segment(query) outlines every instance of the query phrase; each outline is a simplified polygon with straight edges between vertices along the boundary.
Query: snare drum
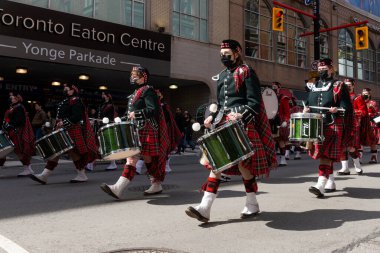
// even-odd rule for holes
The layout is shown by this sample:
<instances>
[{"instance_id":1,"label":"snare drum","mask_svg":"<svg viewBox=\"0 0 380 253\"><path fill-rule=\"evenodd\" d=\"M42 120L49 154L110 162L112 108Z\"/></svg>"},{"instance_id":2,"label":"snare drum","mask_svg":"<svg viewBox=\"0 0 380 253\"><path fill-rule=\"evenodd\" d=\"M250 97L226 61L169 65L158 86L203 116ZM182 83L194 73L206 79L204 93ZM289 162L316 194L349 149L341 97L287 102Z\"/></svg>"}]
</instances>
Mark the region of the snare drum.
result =
<instances>
[{"instance_id":1,"label":"snare drum","mask_svg":"<svg viewBox=\"0 0 380 253\"><path fill-rule=\"evenodd\" d=\"M48 160L53 159L57 157L74 148L74 143L70 137L67 131L63 128L61 128L41 138L36 141L36 147L39 153L44 160Z\"/></svg>"},{"instance_id":2,"label":"snare drum","mask_svg":"<svg viewBox=\"0 0 380 253\"><path fill-rule=\"evenodd\" d=\"M116 160L123 159L139 154L141 145L139 139L138 133L136 125L129 122L122 122L116 123L108 124L102 127L98 132L98 138L100 146L99 148L102 159L107 160Z\"/></svg>"},{"instance_id":3,"label":"snare drum","mask_svg":"<svg viewBox=\"0 0 380 253\"><path fill-rule=\"evenodd\" d=\"M290 141L302 141L319 142L323 142L324 139L323 134L323 122L322 115L317 113L292 113L290 120Z\"/></svg>"},{"instance_id":4,"label":"snare drum","mask_svg":"<svg viewBox=\"0 0 380 253\"><path fill-rule=\"evenodd\" d=\"M6 156L14 150L14 144L12 142L5 133L1 130L0 131L0 158L6 157Z\"/></svg>"},{"instance_id":5,"label":"snare drum","mask_svg":"<svg viewBox=\"0 0 380 253\"><path fill-rule=\"evenodd\" d=\"M240 123L235 121L233 122L231 121L213 130L199 138L197 141L203 153L207 158L215 173L221 172L235 165L253 155L254 151L251 143L248 137L244 131Z\"/></svg>"}]
</instances>

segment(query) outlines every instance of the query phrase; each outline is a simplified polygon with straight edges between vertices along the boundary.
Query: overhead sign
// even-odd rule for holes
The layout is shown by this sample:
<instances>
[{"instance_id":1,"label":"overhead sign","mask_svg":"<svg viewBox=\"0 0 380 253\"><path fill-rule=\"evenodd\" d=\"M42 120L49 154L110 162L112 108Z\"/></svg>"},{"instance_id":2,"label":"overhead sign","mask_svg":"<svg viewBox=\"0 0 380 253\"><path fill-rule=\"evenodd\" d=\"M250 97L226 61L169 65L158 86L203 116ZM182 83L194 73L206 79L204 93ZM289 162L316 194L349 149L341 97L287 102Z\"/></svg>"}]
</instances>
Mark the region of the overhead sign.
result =
<instances>
[{"instance_id":1,"label":"overhead sign","mask_svg":"<svg viewBox=\"0 0 380 253\"><path fill-rule=\"evenodd\" d=\"M319 61L318 60L314 60L311 65L311 70L313 71L317 71L318 69L318 63Z\"/></svg>"},{"instance_id":2,"label":"overhead sign","mask_svg":"<svg viewBox=\"0 0 380 253\"><path fill-rule=\"evenodd\" d=\"M170 61L171 57L171 36L167 34L163 34L146 30L126 26L75 15L3 0L0 3L0 35L18 38L23 41L31 40L45 42L90 50L94 50L125 55L141 57L166 61ZM96 58L100 61L106 61L109 66L113 64L112 59ZM87 60L92 63L94 58L89 56ZM70 52L66 52L65 58L70 57ZM31 45L29 50L33 48Z\"/></svg>"},{"instance_id":3,"label":"overhead sign","mask_svg":"<svg viewBox=\"0 0 380 253\"><path fill-rule=\"evenodd\" d=\"M305 5L311 5L312 4L314 0L305 0Z\"/></svg>"},{"instance_id":4,"label":"overhead sign","mask_svg":"<svg viewBox=\"0 0 380 253\"><path fill-rule=\"evenodd\" d=\"M26 39L17 38L0 35L0 55L19 58L58 63L77 65L99 68L126 71L130 71L134 65L141 65L147 67L153 75L154 74L168 76L170 75L170 62L156 59L152 59L136 56L116 53L84 48L44 42Z\"/></svg>"}]
</instances>

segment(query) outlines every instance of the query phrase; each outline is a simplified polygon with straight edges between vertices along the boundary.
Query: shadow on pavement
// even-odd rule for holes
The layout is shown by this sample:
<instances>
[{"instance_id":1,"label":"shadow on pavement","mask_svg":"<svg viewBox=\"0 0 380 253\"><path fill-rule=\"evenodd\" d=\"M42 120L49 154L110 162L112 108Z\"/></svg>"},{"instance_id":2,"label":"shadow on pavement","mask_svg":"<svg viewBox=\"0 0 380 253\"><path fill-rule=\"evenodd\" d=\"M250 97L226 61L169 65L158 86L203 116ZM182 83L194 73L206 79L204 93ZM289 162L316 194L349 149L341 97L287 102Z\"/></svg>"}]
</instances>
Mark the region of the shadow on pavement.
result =
<instances>
[{"instance_id":1,"label":"shadow on pavement","mask_svg":"<svg viewBox=\"0 0 380 253\"><path fill-rule=\"evenodd\" d=\"M169 193L169 196L157 198L152 199L147 202L148 204L157 205L172 205L199 204L203 196L203 192L193 192L195 191L188 192L178 191L174 192L174 191ZM245 197L246 193L243 191L221 190L218 192L218 196L217 199L229 198L240 197ZM265 194L267 193L265 192L259 192L258 195Z\"/></svg>"},{"instance_id":2,"label":"shadow on pavement","mask_svg":"<svg viewBox=\"0 0 380 253\"><path fill-rule=\"evenodd\" d=\"M368 188L361 188L349 187L346 187L341 190L348 192L335 197L346 197L362 199L380 199L380 189Z\"/></svg>"},{"instance_id":3,"label":"shadow on pavement","mask_svg":"<svg viewBox=\"0 0 380 253\"><path fill-rule=\"evenodd\" d=\"M341 227L343 223L356 221L376 219L380 219L380 211L367 211L347 209L336 210L319 209L303 212L262 212L258 215L248 219L231 219L224 221L218 221L200 224L199 226L203 228L207 228L244 222L267 221L266 226L274 229L296 231L309 231L327 229L336 228Z\"/></svg>"},{"instance_id":4,"label":"shadow on pavement","mask_svg":"<svg viewBox=\"0 0 380 253\"><path fill-rule=\"evenodd\" d=\"M259 180L263 183L268 184L294 184L311 183L315 184L316 183L318 179L317 175L314 177L294 177L288 178L290 177L277 178L273 178ZM354 177L338 177L338 176L334 178L337 181L341 181L345 180L354 179Z\"/></svg>"}]
</instances>

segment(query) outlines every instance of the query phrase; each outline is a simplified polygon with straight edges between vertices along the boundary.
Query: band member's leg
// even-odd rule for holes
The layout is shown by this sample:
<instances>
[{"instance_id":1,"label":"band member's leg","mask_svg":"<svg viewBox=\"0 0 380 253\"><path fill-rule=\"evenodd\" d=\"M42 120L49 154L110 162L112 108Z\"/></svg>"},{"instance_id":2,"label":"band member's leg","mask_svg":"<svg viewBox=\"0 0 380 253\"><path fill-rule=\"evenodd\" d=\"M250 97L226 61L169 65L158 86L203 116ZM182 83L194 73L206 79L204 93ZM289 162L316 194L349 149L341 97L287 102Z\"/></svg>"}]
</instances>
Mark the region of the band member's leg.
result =
<instances>
[{"instance_id":1,"label":"band member's leg","mask_svg":"<svg viewBox=\"0 0 380 253\"><path fill-rule=\"evenodd\" d=\"M285 159L287 160L291 159L290 158L291 145L290 144L286 144L285 147Z\"/></svg>"},{"instance_id":2,"label":"band member's leg","mask_svg":"<svg viewBox=\"0 0 380 253\"><path fill-rule=\"evenodd\" d=\"M295 155L294 160L300 160L301 158L301 152L302 150L299 143L298 143L296 144L295 145Z\"/></svg>"},{"instance_id":3,"label":"band member's leg","mask_svg":"<svg viewBox=\"0 0 380 253\"><path fill-rule=\"evenodd\" d=\"M102 190L111 196L117 199L121 199L121 198L123 191L127 186L133 179L135 175L136 171L136 164L139 159L138 157L128 157L124 169L121 175L116 183L112 185L108 185L104 183L100 186Z\"/></svg>"},{"instance_id":4,"label":"band member's leg","mask_svg":"<svg viewBox=\"0 0 380 253\"><path fill-rule=\"evenodd\" d=\"M358 175L362 175L363 173L362 167L360 163L360 153L354 147L350 147L349 152L350 155L353 160L355 169Z\"/></svg>"},{"instance_id":5,"label":"band member's leg","mask_svg":"<svg viewBox=\"0 0 380 253\"><path fill-rule=\"evenodd\" d=\"M31 179L42 184L46 184L48 180L48 178L57 165L58 165L59 157L57 157L55 158L47 161L47 162L43 171L39 174L35 174L31 175Z\"/></svg>"},{"instance_id":6,"label":"band member's leg","mask_svg":"<svg viewBox=\"0 0 380 253\"><path fill-rule=\"evenodd\" d=\"M107 166L106 170L108 171L112 170L116 170L117 169L117 165L115 160L112 160L108 166Z\"/></svg>"},{"instance_id":7,"label":"band member's leg","mask_svg":"<svg viewBox=\"0 0 380 253\"><path fill-rule=\"evenodd\" d=\"M69 181L72 183L79 183L86 182L88 179L85 173L85 167L87 164L87 157L86 155L82 155L74 151L69 151L68 153L69 155L73 161L78 173L76 177Z\"/></svg>"},{"instance_id":8,"label":"band member's leg","mask_svg":"<svg viewBox=\"0 0 380 253\"><path fill-rule=\"evenodd\" d=\"M345 149L342 153L341 158L341 163L342 167L337 173L337 175L350 175L350 171L348 165L348 151L346 150Z\"/></svg>"},{"instance_id":9,"label":"band member's leg","mask_svg":"<svg viewBox=\"0 0 380 253\"><path fill-rule=\"evenodd\" d=\"M255 178L247 168L246 170L243 166L239 165L239 170L242 176L242 177L246 192L246 202L244 207L241 213L241 218L248 218L257 215L260 211L258 202L256 198L256 193L258 189L257 183Z\"/></svg>"},{"instance_id":10,"label":"band member's leg","mask_svg":"<svg viewBox=\"0 0 380 253\"><path fill-rule=\"evenodd\" d=\"M162 186L162 179L158 178L155 178L154 175L157 174L157 170L160 169L157 163L152 160L154 159L150 156L145 156L144 154L143 158L148 172L150 178L151 184L150 188L145 191L144 190L144 195L152 195L161 193L163 189Z\"/></svg>"},{"instance_id":11,"label":"band member's leg","mask_svg":"<svg viewBox=\"0 0 380 253\"><path fill-rule=\"evenodd\" d=\"M377 145L371 145L371 158L369 162L370 164L374 164L377 163Z\"/></svg>"},{"instance_id":12,"label":"band member's leg","mask_svg":"<svg viewBox=\"0 0 380 253\"><path fill-rule=\"evenodd\" d=\"M207 181L202 188L204 192L204 195L201 202L198 206L194 207L190 207L185 211L187 215L198 220L202 222L208 222L210 218L211 207L217 195L218 187L219 189L221 173L214 174L211 170Z\"/></svg>"},{"instance_id":13,"label":"band member's leg","mask_svg":"<svg viewBox=\"0 0 380 253\"><path fill-rule=\"evenodd\" d=\"M286 146L284 141L279 141L280 155L280 162L279 167L286 166L287 166L286 158L285 157L286 149L285 145Z\"/></svg>"},{"instance_id":14,"label":"band member's leg","mask_svg":"<svg viewBox=\"0 0 380 253\"><path fill-rule=\"evenodd\" d=\"M330 169L327 169L328 179L327 181L324 189L326 193L336 192L336 186L334 177L333 168L333 162L331 162L330 167Z\"/></svg>"},{"instance_id":15,"label":"band member's leg","mask_svg":"<svg viewBox=\"0 0 380 253\"><path fill-rule=\"evenodd\" d=\"M23 164L24 168L24 169L22 172L18 174L18 177L22 177L29 176L32 174L34 174L34 172L31 167L31 156L26 154L23 154L20 150L19 148L15 148L15 150L14 151L17 156L22 164Z\"/></svg>"},{"instance_id":16,"label":"band member's leg","mask_svg":"<svg viewBox=\"0 0 380 253\"><path fill-rule=\"evenodd\" d=\"M333 172L332 169L331 164L332 161L326 158L321 158L320 161L319 169L318 174L318 181L316 185L310 187L309 190L310 192L314 194L318 197L323 197L324 195L324 191L327 181L329 177L332 173Z\"/></svg>"}]
</instances>

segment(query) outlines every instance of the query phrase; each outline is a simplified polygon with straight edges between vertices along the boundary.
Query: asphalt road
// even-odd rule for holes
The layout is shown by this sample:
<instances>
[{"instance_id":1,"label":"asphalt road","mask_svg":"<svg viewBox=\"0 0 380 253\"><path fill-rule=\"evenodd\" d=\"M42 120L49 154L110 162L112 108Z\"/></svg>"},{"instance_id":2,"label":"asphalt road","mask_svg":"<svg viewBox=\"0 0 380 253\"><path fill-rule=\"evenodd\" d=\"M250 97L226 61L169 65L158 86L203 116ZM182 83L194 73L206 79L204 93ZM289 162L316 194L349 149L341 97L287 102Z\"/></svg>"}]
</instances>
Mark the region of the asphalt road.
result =
<instances>
[{"instance_id":1,"label":"asphalt road","mask_svg":"<svg viewBox=\"0 0 380 253\"><path fill-rule=\"evenodd\" d=\"M172 172L168 174L164 184L164 194L146 198L142 193L149 185L146 175L138 175L125 192L123 201L116 201L101 191L99 186L102 182L114 183L120 175L122 166L115 172L104 171L106 164L99 164L92 173L88 173L89 182L81 184L71 184L67 182L76 175L73 164L68 161L63 161L50 178L47 185L41 185L27 178L15 177L22 169L18 162L10 160L1 172L0 185L0 253L7 252L16 253L71 252L106 252L124 249L149 248L162 249L149 252L283 252L380 252L380 164L370 165L364 164L364 176L353 175L336 178L338 191L328 194L324 199L317 199L307 191L317 180L317 163L304 155L301 161L290 160L288 166L272 171L271 176L260 181L258 199L261 211L260 215L252 219L243 220L239 218L245 201L244 187L239 177L233 177L232 181L221 185L218 197L213 205L210 222L204 225L185 215L185 209L190 205L196 205L201 201L200 187L209 173L199 165L196 153L191 151L181 155L172 156ZM43 161L33 159L33 169L39 173L43 168ZM368 152L363 160L368 160Z\"/></svg>"}]
</instances>

